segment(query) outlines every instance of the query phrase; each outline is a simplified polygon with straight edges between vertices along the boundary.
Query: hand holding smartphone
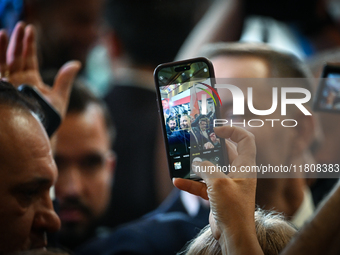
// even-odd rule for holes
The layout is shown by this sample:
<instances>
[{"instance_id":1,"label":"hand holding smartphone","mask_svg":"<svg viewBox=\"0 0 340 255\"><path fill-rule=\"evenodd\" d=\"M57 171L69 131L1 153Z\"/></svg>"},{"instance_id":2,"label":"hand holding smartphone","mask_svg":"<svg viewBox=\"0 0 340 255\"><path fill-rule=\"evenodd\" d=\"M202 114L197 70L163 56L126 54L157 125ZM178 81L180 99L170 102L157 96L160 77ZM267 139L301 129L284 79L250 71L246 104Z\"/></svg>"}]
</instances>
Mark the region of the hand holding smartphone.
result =
<instances>
[{"instance_id":1,"label":"hand holding smartphone","mask_svg":"<svg viewBox=\"0 0 340 255\"><path fill-rule=\"evenodd\" d=\"M226 151L224 139L218 138L214 132L214 119L219 118L219 102L216 90L214 88L214 71L211 62L205 58L197 58L187 60L163 64L159 65L155 70L154 74L159 110L165 142L170 173L171 178L177 177L197 180L201 179L195 174L194 169L200 166L200 162L209 161L216 165L224 166L228 163L226 155Z\"/></svg>"}]
</instances>

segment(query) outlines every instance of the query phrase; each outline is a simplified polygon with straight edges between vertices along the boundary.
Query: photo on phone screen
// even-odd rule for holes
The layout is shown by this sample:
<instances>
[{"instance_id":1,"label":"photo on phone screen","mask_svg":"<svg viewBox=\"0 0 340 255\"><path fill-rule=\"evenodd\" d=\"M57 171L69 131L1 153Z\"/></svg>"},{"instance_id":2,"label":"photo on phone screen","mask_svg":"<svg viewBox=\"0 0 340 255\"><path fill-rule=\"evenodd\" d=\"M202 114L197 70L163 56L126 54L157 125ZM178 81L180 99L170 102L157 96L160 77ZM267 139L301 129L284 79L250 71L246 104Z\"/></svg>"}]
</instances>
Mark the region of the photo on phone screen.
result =
<instances>
[{"instance_id":1,"label":"photo on phone screen","mask_svg":"<svg viewBox=\"0 0 340 255\"><path fill-rule=\"evenodd\" d=\"M221 165L225 164L223 155L225 150L224 140L217 137L213 129L213 122L218 112L218 100L213 87L213 80L214 75L211 63L207 59L200 58L185 61L177 62L161 65L155 69L155 76L160 112L163 128L163 134L165 138L166 146L171 178L176 177L195 179L199 179L192 170L202 162L207 160L215 164Z\"/></svg>"},{"instance_id":2,"label":"photo on phone screen","mask_svg":"<svg viewBox=\"0 0 340 255\"><path fill-rule=\"evenodd\" d=\"M315 99L313 109L316 111L323 111L327 112L340 113L340 66L332 65L325 65L319 85Z\"/></svg>"}]
</instances>

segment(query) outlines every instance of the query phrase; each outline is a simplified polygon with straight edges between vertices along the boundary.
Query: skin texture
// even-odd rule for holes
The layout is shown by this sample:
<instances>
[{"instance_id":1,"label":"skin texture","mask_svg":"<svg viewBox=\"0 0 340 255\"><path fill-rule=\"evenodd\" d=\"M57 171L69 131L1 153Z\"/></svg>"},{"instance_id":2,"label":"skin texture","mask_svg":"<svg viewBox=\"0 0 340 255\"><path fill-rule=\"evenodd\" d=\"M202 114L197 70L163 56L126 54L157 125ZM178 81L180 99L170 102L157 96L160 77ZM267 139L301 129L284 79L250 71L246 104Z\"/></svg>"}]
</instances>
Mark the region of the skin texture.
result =
<instances>
[{"instance_id":1,"label":"skin texture","mask_svg":"<svg viewBox=\"0 0 340 255\"><path fill-rule=\"evenodd\" d=\"M332 255L339 254L340 250L339 240L340 236L340 222L339 218L340 208L340 183L338 182L337 184L319 207L312 220L305 225L299 232L295 238L287 246L282 253L282 255L300 254L303 255L325 255L323 254Z\"/></svg>"},{"instance_id":2,"label":"skin texture","mask_svg":"<svg viewBox=\"0 0 340 255\"><path fill-rule=\"evenodd\" d=\"M104 214L109 202L111 191L111 185L115 160L114 154L110 150L110 139L108 131L106 127L102 111L98 105L93 104L89 104L83 113L73 112L67 114L65 119L58 132L57 138L55 158L59 172L59 178L56 185L56 195L60 202L60 216L62 223L61 235L68 233L73 235L82 236L90 226Z\"/></svg>"},{"instance_id":3,"label":"skin texture","mask_svg":"<svg viewBox=\"0 0 340 255\"><path fill-rule=\"evenodd\" d=\"M49 189L56 182L57 176L57 169L53 159L50 144L47 135L42 126L30 113L7 107L3 105L0 109L0 124L1 128L0 137L1 148L0 155L0 203L7 206L2 206L0 210L0 254L9 252L34 248L43 248L47 243L45 232L56 232L60 227L60 221L53 209L52 202L49 195Z\"/></svg>"}]
</instances>

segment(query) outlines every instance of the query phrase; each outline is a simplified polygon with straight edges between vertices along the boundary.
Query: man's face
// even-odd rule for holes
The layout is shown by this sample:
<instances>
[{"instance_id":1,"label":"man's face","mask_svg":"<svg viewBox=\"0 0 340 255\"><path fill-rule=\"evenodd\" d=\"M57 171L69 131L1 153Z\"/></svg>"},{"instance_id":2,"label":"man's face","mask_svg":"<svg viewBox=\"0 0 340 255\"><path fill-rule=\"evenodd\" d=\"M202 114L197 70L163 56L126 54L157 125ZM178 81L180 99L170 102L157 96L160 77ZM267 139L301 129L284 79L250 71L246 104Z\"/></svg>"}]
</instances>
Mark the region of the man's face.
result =
<instances>
[{"instance_id":1,"label":"man's face","mask_svg":"<svg viewBox=\"0 0 340 255\"><path fill-rule=\"evenodd\" d=\"M162 100L162 105L163 109L168 109L169 108L169 104L167 100Z\"/></svg>"},{"instance_id":2,"label":"man's face","mask_svg":"<svg viewBox=\"0 0 340 255\"><path fill-rule=\"evenodd\" d=\"M228 120L233 119L234 122L243 122L244 118L246 122L246 129L253 133L255 136L257 148L257 164L277 166L281 164L286 164L293 159L291 153L293 145L292 138L297 130L294 128L283 128L279 122L275 122L274 127L271 127L271 122L265 122L264 126L260 127L248 127L247 122L251 119L260 119L264 121L267 119L283 119L278 108L272 115L262 116L255 115L249 111L245 102L245 116L233 116L232 102L232 96L229 90L225 89L218 90L223 103L222 110L222 118ZM258 58L252 57L232 57L220 56L212 59L215 71L216 78L265 78L269 76L269 71L266 62ZM272 104L272 87L268 88L262 84L253 89L253 103L255 109L269 109ZM245 96L245 101L247 101L247 91L248 83L243 86L238 86L243 92Z\"/></svg>"},{"instance_id":3,"label":"man's face","mask_svg":"<svg viewBox=\"0 0 340 255\"><path fill-rule=\"evenodd\" d=\"M176 126L176 121L174 120L170 120L169 123L170 130L173 130L171 131L175 130Z\"/></svg>"},{"instance_id":4,"label":"man's face","mask_svg":"<svg viewBox=\"0 0 340 255\"><path fill-rule=\"evenodd\" d=\"M191 126L187 116L182 116L180 119L180 123L181 129L189 129L190 127Z\"/></svg>"},{"instance_id":5,"label":"man's face","mask_svg":"<svg viewBox=\"0 0 340 255\"><path fill-rule=\"evenodd\" d=\"M202 121L199 122L199 126L201 130L201 131L205 131L207 128L207 122L202 120Z\"/></svg>"},{"instance_id":6,"label":"man's face","mask_svg":"<svg viewBox=\"0 0 340 255\"><path fill-rule=\"evenodd\" d=\"M55 182L57 178L57 169L53 159L49 140L41 124L31 114L1 106L0 111L0 124L1 128L0 137L1 150L0 151L0 202L1 206L0 213L0 254L23 250L39 248L45 247L47 243L46 236L46 232L56 232L60 227L60 220L54 211L51 199L49 193L50 188Z\"/></svg>"},{"instance_id":7,"label":"man's face","mask_svg":"<svg viewBox=\"0 0 340 255\"><path fill-rule=\"evenodd\" d=\"M59 178L56 184L56 195L60 202L60 216L62 223L61 236L68 237L68 239L81 240L83 236L88 234L89 229L104 213L109 203L113 170L114 157L110 150L110 140L101 109L96 104L90 104L83 113L68 113L58 132L58 138L56 146L55 160L59 171Z\"/></svg>"}]
</instances>

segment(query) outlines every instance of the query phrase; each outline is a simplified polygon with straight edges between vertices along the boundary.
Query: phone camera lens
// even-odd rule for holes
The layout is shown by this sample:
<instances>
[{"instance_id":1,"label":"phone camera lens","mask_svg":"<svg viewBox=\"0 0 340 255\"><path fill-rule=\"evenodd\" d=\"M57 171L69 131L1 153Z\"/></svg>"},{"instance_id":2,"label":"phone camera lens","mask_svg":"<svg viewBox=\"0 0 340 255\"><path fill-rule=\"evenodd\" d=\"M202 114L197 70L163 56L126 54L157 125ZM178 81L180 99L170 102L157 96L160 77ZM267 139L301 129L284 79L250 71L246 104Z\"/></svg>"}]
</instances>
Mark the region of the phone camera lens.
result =
<instances>
[{"instance_id":1,"label":"phone camera lens","mask_svg":"<svg viewBox=\"0 0 340 255\"><path fill-rule=\"evenodd\" d=\"M190 66L183 66L175 68L175 71L178 72L182 72L188 70L190 70Z\"/></svg>"}]
</instances>

